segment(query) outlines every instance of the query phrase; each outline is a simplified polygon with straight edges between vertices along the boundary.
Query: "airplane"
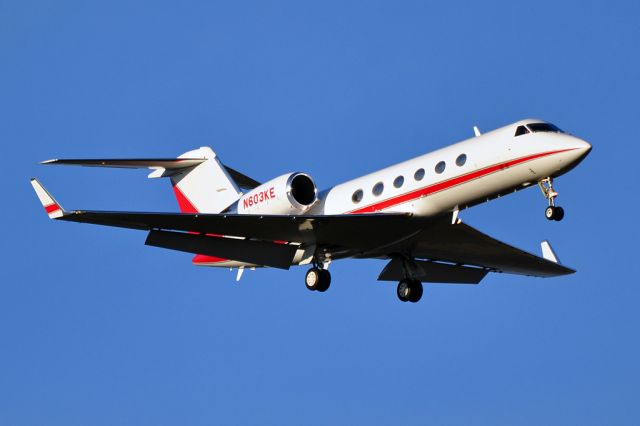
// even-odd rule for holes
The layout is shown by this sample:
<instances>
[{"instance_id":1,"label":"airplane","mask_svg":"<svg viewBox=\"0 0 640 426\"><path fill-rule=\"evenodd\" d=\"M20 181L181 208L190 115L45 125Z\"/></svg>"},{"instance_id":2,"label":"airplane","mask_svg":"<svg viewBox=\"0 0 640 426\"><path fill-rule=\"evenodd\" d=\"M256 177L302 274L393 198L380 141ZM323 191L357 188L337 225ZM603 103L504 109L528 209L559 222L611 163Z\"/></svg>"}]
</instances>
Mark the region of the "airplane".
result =
<instances>
[{"instance_id":1,"label":"airplane","mask_svg":"<svg viewBox=\"0 0 640 426\"><path fill-rule=\"evenodd\" d=\"M541 257L499 241L465 224L459 216L460 211L537 184L546 200L545 218L558 221L564 217L564 209L556 204L557 193L553 181L579 164L592 151L589 143L565 132L548 121L528 118L483 134L474 125L474 137L329 188L319 192L313 179L307 173L291 172L262 183L222 163L212 148L203 147L185 153L176 158L128 159L53 159L41 164L152 169L149 178L169 178L181 213L121 212L64 209L34 177L30 182L50 219L136 229L148 232L145 244L195 254L192 263L199 266L238 268L237 281L246 268L268 267L286 269L296 265L311 265L305 276L305 285L311 291L325 292L332 282L328 267L332 261L349 258L387 260L377 280L397 282L396 294L401 302L418 302L423 294L423 283L477 284L490 272L550 277L572 274L575 270L561 264L548 241L541 241Z\"/></svg>"}]
</instances>

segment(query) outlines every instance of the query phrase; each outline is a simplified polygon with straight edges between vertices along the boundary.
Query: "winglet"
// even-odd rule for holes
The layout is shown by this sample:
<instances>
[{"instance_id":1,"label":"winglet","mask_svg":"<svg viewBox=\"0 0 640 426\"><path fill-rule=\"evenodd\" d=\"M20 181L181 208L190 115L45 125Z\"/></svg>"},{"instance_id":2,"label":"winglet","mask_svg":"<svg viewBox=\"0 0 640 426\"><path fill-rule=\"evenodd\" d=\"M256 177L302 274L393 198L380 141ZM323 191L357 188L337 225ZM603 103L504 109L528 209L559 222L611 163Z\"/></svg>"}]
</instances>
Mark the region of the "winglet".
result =
<instances>
[{"instance_id":1,"label":"winglet","mask_svg":"<svg viewBox=\"0 0 640 426\"><path fill-rule=\"evenodd\" d=\"M547 240L543 240L541 243L542 254L544 259L551 261L555 263L559 263L559 260L556 254L550 244Z\"/></svg>"},{"instance_id":2,"label":"winglet","mask_svg":"<svg viewBox=\"0 0 640 426\"><path fill-rule=\"evenodd\" d=\"M64 215L65 211L61 206L49 193L36 178L31 178L31 183L36 193L46 212L51 219L56 219Z\"/></svg>"}]
</instances>

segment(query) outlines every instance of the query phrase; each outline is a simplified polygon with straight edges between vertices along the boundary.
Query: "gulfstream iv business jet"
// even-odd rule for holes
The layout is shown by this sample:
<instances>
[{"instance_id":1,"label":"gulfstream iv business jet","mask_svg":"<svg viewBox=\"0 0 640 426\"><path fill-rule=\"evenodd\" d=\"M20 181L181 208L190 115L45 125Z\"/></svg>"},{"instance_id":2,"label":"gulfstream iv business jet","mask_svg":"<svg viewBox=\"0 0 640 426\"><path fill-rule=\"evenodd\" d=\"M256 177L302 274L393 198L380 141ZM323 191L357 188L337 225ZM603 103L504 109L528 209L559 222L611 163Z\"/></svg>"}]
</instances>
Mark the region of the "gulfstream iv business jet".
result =
<instances>
[{"instance_id":1,"label":"gulfstream iv business jet","mask_svg":"<svg viewBox=\"0 0 640 426\"><path fill-rule=\"evenodd\" d=\"M48 160L42 164L151 169L150 178L170 178L181 213L162 213L65 210L35 178L30 181L50 218L142 230L147 232L146 245L194 253L193 265L238 268L238 280L245 268L268 267L287 269L294 265L310 265L304 281L309 290L325 292L330 284L329 266L332 261L348 258L371 258L388 260L378 280L398 282L397 295L401 301L417 302L423 296L422 282L478 284L490 271L544 277L570 274L576 271L560 264L548 241L542 241L540 257L498 241L463 223L459 217L461 210L531 186L539 186L546 200L545 217L550 220L562 220L565 211L557 205L554 179L574 168L591 150L590 144L561 130L551 123L528 119L482 134L474 127L475 137L318 192L313 179L304 172L287 173L266 182L261 183L223 164L211 148L203 147L170 159L82 159Z\"/></svg>"}]
</instances>

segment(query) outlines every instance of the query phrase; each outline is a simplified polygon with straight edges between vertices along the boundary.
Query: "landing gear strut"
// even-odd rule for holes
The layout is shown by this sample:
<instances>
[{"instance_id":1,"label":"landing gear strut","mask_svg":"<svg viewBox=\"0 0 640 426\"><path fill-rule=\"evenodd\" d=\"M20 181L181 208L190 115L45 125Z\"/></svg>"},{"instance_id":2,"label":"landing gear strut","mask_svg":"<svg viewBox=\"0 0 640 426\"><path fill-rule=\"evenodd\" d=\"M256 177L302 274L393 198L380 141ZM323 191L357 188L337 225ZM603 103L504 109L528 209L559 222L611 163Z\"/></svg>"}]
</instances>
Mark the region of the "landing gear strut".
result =
<instances>
[{"instance_id":1,"label":"landing gear strut","mask_svg":"<svg viewBox=\"0 0 640 426\"><path fill-rule=\"evenodd\" d=\"M305 278L305 284L308 290L314 291L325 292L329 288L331 281L331 276L328 270L321 268L318 266L314 266L307 271Z\"/></svg>"},{"instance_id":2,"label":"landing gear strut","mask_svg":"<svg viewBox=\"0 0 640 426\"><path fill-rule=\"evenodd\" d=\"M554 220L559 221L563 219L564 215L564 208L555 205L555 199L559 194L553 190L553 179L549 177L537 182L544 196L548 201L548 206L545 210L545 217L549 220Z\"/></svg>"},{"instance_id":3,"label":"landing gear strut","mask_svg":"<svg viewBox=\"0 0 640 426\"><path fill-rule=\"evenodd\" d=\"M423 294L423 287L420 281L413 279L404 279L399 282L397 289L397 295L399 299L403 302L410 302L414 303L418 302L421 298Z\"/></svg>"}]
</instances>

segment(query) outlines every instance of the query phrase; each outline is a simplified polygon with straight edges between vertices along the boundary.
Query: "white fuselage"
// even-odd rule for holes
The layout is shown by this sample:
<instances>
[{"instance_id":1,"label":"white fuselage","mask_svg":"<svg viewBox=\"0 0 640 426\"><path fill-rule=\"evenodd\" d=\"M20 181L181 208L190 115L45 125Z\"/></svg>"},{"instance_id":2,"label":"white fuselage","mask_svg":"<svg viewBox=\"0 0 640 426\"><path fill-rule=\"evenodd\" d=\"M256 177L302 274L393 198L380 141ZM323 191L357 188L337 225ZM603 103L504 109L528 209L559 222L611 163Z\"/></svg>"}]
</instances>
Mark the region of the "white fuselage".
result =
<instances>
[{"instance_id":1,"label":"white fuselage","mask_svg":"<svg viewBox=\"0 0 640 426\"><path fill-rule=\"evenodd\" d=\"M516 136L516 129L529 123L545 123L541 120L523 120L518 122L343 183L320 192L317 203L305 214L322 215L391 212L404 212L419 216L432 216L462 209L529 186L549 177L556 177L571 169L587 155L591 148L587 142L565 133L557 132L530 132ZM246 265L235 261L216 261L206 265L233 267ZM305 263L305 255L297 257L296 263Z\"/></svg>"},{"instance_id":2,"label":"white fuselage","mask_svg":"<svg viewBox=\"0 0 640 426\"><path fill-rule=\"evenodd\" d=\"M514 136L515 129L524 123L541 120L525 120L423 155L338 185L320 193L319 203L308 213L313 214L329 214L391 212L405 212L423 216L429 216L467 207L528 186L550 176L555 177L569 170L586 155L591 146L586 141L564 133L542 132ZM383 191L376 195L373 187L382 182ZM362 199L354 202L354 192L362 190ZM420 169L424 169L424 175L419 181L415 176ZM463 164L459 165L455 161L462 155L466 156ZM436 166L443 161L445 170L436 171ZM394 182L403 183L395 186Z\"/></svg>"}]
</instances>

